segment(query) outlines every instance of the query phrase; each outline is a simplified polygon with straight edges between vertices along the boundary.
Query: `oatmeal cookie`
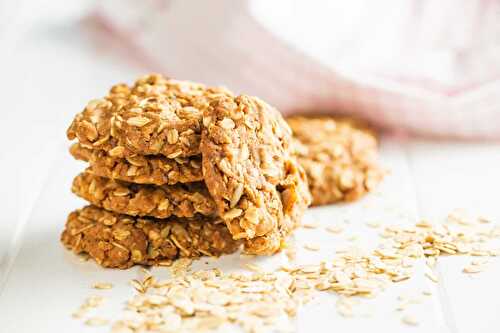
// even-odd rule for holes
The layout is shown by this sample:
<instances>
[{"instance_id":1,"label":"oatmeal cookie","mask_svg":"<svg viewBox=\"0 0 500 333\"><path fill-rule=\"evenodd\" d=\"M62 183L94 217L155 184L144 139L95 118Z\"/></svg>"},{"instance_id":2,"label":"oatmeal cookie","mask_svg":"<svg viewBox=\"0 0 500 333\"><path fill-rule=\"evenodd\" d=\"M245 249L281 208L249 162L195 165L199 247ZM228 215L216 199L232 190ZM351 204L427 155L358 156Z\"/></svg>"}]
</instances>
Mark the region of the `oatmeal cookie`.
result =
<instances>
[{"instance_id":1,"label":"oatmeal cookie","mask_svg":"<svg viewBox=\"0 0 500 333\"><path fill-rule=\"evenodd\" d=\"M257 98L246 96L233 97L229 96L222 96L211 102L204 111L201 147L203 172L207 186L216 203L219 214L225 221L234 239L245 239L245 251L254 254L270 254L280 250L284 239L297 225L310 201L305 174L291 153L291 131L279 112Z\"/></svg>"},{"instance_id":2,"label":"oatmeal cookie","mask_svg":"<svg viewBox=\"0 0 500 333\"><path fill-rule=\"evenodd\" d=\"M241 246L238 241L233 240L227 228L219 218L199 217L190 219L172 218L167 220L150 218L136 218L111 212L92 206L87 206L71 213L67 220L65 229L61 236L62 243L69 249L78 254L85 253L97 261L102 267L127 268L136 264L145 265L157 265L168 264L170 260L182 257L217 256L234 252Z\"/></svg>"},{"instance_id":3,"label":"oatmeal cookie","mask_svg":"<svg viewBox=\"0 0 500 333\"><path fill-rule=\"evenodd\" d=\"M70 147L70 152L74 158L90 163L89 170L94 174L98 176L140 184L171 185L178 183L186 183L202 181L203 177L201 165L201 155L184 158L169 159L160 155L151 155L147 156L139 155L131 155L123 158L112 156L104 150L90 149L83 147L80 143L75 143Z\"/></svg>"},{"instance_id":4,"label":"oatmeal cookie","mask_svg":"<svg viewBox=\"0 0 500 333\"><path fill-rule=\"evenodd\" d=\"M82 146L91 149L98 149L108 151L112 156L123 157L136 154L147 155L163 155L168 158L186 157L199 154L199 149L202 115L202 110L211 98L221 95L232 95L228 91L222 88L208 88L201 84L164 78L160 75L149 75L140 79L131 87L124 84L119 84L112 87L108 95L103 99L91 101L82 112L76 116L67 131L67 135L70 140L77 139Z\"/></svg>"},{"instance_id":5,"label":"oatmeal cookie","mask_svg":"<svg viewBox=\"0 0 500 333\"><path fill-rule=\"evenodd\" d=\"M216 215L216 207L214 202L207 190L205 184L201 182L194 183L158 186L135 184L101 177L85 172L77 176L74 180L72 186L72 192L86 200L92 204L117 213L121 213L133 216L149 216L159 218L166 218L173 215L179 217L192 217L198 214L209 216Z\"/></svg>"},{"instance_id":6,"label":"oatmeal cookie","mask_svg":"<svg viewBox=\"0 0 500 333\"><path fill-rule=\"evenodd\" d=\"M356 200L366 193L374 189L383 177L383 172L377 162L378 152L377 141L375 133L364 125L349 119L326 116L310 117L294 116L287 119L296 140L295 147L299 162L306 171L310 189L313 199L312 206L329 204L340 201L352 201Z\"/></svg>"}]
</instances>

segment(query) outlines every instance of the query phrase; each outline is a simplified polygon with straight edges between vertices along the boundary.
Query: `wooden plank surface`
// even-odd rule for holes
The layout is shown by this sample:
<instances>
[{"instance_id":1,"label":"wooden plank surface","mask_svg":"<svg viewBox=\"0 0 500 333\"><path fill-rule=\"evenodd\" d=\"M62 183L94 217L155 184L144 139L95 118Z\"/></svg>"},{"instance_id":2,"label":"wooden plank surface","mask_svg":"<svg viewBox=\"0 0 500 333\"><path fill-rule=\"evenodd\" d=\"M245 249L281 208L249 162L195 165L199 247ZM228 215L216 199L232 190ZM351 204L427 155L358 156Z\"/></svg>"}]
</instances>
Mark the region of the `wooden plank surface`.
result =
<instances>
[{"instance_id":1,"label":"wooden plank surface","mask_svg":"<svg viewBox=\"0 0 500 333\"><path fill-rule=\"evenodd\" d=\"M500 144L445 142L438 142L415 140L408 145L408 155L414 181L420 215L436 219L442 218L455 209L461 209L472 218L478 216L487 217L496 223L500 223ZM439 286L443 311L453 332L496 332L500 330L500 299L494 295L500 294L500 263L498 258L488 259L490 263L485 271L476 275L467 275L462 273L462 268L472 261L470 257L443 258L437 266L442 282Z\"/></svg>"}]
</instances>

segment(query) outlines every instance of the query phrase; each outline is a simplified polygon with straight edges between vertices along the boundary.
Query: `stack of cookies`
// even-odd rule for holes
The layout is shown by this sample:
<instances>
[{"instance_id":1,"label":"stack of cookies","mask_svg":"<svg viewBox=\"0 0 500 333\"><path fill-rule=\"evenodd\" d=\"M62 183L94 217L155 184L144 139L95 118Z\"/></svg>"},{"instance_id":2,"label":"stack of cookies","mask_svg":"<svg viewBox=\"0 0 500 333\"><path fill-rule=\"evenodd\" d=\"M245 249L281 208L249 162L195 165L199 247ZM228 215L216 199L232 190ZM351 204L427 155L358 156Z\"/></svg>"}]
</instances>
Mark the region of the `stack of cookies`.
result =
<instances>
[{"instance_id":1,"label":"stack of cookies","mask_svg":"<svg viewBox=\"0 0 500 333\"><path fill-rule=\"evenodd\" d=\"M158 75L150 75L140 79L132 86L121 84L114 86L105 98L91 102L74 119L67 132L68 138L76 141L69 150L75 158L89 163L87 169L74 179L71 191L91 204L70 214L61 238L65 246L77 253L86 253L104 267L126 268L135 264L150 265L168 265L173 259L181 257L216 256L236 251L242 244L246 252L253 254L271 254L281 249L287 236L296 228L311 200L304 171L295 158L290 129L277 110L257 98L243 95L238 97L223 88L209 88L199 84L168 79Z\"/></svg>"}]
</instances>

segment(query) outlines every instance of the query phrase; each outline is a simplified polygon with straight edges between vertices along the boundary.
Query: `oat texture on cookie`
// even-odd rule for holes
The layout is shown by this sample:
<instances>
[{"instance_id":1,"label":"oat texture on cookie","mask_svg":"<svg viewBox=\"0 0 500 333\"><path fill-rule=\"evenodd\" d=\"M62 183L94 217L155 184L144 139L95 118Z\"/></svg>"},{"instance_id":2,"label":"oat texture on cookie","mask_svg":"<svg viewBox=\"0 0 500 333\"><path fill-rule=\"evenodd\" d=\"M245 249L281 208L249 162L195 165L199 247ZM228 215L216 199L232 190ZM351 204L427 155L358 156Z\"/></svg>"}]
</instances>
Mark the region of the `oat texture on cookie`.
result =
<instances>
[{"instance_id":1,"label":"oat texture on cookie","mask_svg":"<svg viewBox=\"0 0 500 333\"><path fill-rule=\"evenodd\" d=\"M70 214L67 220L65 228L61 236L62 243L74 252L87 254L104 267L127 268L135 264L148 265L169 265L173 259L182 258L193 258L201 256L218 256L231 253L237 250L240 244L232 238L226 227L219 218L212 218L208 217L159 219L151 218L140 218L112 212L93 206L87 206Z\"/></svg>"},{"instance_id":2,"label":"oat texture on cookie","mask_svg":"<svg viewBox=\"0 0 500 333\"><path fill-rule=\"evenodd\" d=\"M79 175L74 179L72 187L73 193L86 200L90 203L108 210L133 216L149 216L159 218L166 218L173 215L180 217L192 217L197 214L201 214L207 216L211 216L215 214L215 204L209 194L203 182L199 182L184 184L179 184L168 186L156 186L130 183L97 176L87 172Z\"/></svg>"},{"instance_id":3,"label":"oat texture on cookie","mask_svg":"<svg viewBox=\"0 0 500 333\"><path fill-rule=\"evenodd\" d=\"M287 117L287 121L291 128L295 139L294 144L294 149L298 157L299 162L306 172L313 200L312 205L321 205L334 203L340 201L354 201L366 193L372 191L383 178L383 172L378 162L378 143L375 133L365 125L351 119L327 116L307 117L299 116Z\"/></svg>"},{"instance_id":4,"label":"oat texture on cookie","mask_svg":"<svg viewBox=\"0 0 500 333\"><path fill-rule=\"evenodd\" d=\"M235 239L244 239L246 252L256 254L269 254L278 251L281 247L285 238L297 225L310 200L305 174L292 154L291 143L292 139L290 129L277 110L257 98L243 95L238 97L222 96L212 101L204 111L201 147L203 172L206 184L217 205L218 211Z\"/></svg>"},{"instance_id":5,"label":"oat texture on cookie","mask_svg":"<svg viewBox=\"0 0 500 333\"><path fill-rule=\"evenodd\" d=\"M63 243L75 252L88 254L103 266L124 268L134 264L153 265L179 257L195 257L201 255L218 255L231 252L241 245L251 254L272 254L284 247L286 238L299 224L303 214L311 200L305 172L296 159L290 129L278 111L257 98L243 95L237 97L224 88L214 88L191 82L173 80L154 74L140 78L132 85L120 84L113 86L106 97L90 102L83 111L76 115L67 132L68 139L74 140L69 151L73 157L87 163L87 168L72 181L72 192L92 205L70 214L62 238ZM168 231L174 226L178 234L166 239L162 236L163 252L158 250L157 227ZM107 222L108 218L122 222L118 224ZM124 242L117 241L116 237L124 237Z\"/></svg>"},{"instance_id":6,"label":"oat texture on cookie","mask_svg":"<svg viewBox=\"0 0 500 333\"><path fill-rule=\"evenodd\" d=\"M169 158L185 157L199 154L199 149L202 115L201 109L207 104L210 99L219 95L231 95L227 90L220 88L208 88L201 84L191 82L168 79L160 75L148 75L136 81L134 85L119 84L112 87L107 96L101 99L91 101L74 119L67 131L67 135L70 140L76 139L84 148L105 150L115 157L122 157L135 154L150 155L162 155Z\"/></svg>"},{"instance_id":7,"label":"oat texture on cookie","mask_svg":"<svg viewBox=\"0 0 500 333\"><path fill-rule=\"evenodd\" d=\"M201 181L203 180L200 155L183 158L170 159L160 155L150 155L146 156L138 154L131 155L126 157L116 157L109 153L103 150L90 149L83 147L80 143L75 143L70 147L70 152L75 158L89 163L89 169L93 174L107 178L126 181L139 184L172 185L178 183L187 183Z\"/></svg>"}]
</instances>

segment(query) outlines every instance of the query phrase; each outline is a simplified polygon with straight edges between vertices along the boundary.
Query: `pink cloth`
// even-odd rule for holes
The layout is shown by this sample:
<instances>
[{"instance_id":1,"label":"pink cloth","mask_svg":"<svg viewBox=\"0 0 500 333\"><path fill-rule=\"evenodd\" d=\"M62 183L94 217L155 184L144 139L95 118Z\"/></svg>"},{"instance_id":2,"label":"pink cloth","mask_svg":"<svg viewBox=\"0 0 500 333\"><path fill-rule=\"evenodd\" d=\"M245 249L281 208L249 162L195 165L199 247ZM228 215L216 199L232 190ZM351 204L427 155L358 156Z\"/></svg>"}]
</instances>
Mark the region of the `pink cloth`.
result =
<instances>
[{"instance_id":1,"label":"pink cloth","mask_svg":"<svg viewBox=\"0 0 500 333\"><path fill-rule=\"evenodd\" d=\"M108 37L118 41L126 51L119 53L147 65L149 69L180 79L198 81L213 85L224 85L236 92L260 96L287 114L295 112L337 112L364 118L386 128L409 131L420 134L469 138L500 138L500 2L481 0L419 0L377 1L361 0L337 3L326 1L268 1L264 0L244 1L220 0L214 1L171 0L106 0L99 3L95 17Z\"/></svg>"}]
</instances>

